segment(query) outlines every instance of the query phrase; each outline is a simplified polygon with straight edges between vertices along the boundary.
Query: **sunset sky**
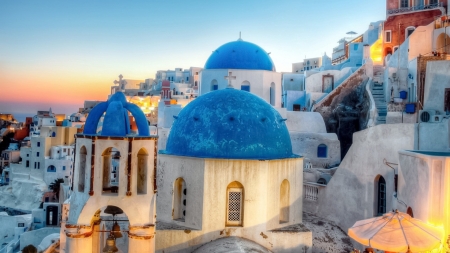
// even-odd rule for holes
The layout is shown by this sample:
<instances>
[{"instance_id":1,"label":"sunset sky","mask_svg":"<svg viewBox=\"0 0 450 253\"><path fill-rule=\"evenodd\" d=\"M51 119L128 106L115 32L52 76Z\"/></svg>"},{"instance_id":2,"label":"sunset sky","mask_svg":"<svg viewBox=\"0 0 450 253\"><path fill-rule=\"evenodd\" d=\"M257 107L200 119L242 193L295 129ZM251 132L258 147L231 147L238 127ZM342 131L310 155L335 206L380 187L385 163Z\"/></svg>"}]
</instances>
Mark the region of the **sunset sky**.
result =
<instances>
[{"instance_id":1,"label":"sunset sky","mask_svg":"<svg viewBox=\"0 0 450 253\"><path fill-rule=\"evenodd\" d=\"M156 71L176 68L203 67L211 52L224 43L238 39L241 30L243 39L257 44L270 53L278 71L291 72L291 63L301 61L305 57L317 57L326 52L330 56L339 39L351 30L362 34L371 23L385 18L385 0L337 0L249 1L235 0L221 1L177 1L173 0L135 1L86 1L36 0L22 1L5 0L0 2L0 105L0 112L33 114L38 110L46 110L50 107L57 113L72 113L82 106L84 100L106 100L110 87L119 74L129 79L139 79L154 78Z\"/></svg>"}]
</instances>

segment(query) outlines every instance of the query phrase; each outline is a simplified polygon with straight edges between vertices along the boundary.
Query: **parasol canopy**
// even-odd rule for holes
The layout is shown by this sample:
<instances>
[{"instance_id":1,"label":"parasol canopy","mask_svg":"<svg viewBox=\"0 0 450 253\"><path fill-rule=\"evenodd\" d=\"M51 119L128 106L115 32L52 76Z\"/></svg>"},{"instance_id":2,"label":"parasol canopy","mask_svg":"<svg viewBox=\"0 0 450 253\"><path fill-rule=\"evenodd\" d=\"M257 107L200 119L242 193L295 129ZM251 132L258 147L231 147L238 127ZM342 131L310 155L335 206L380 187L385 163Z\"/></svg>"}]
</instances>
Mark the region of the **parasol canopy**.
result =
<instances>
[{"instance_id":1,"label":"parasol canopy","mask_svg":"<svg viewBox=\"0 0 450 253\"><path fill-rule=\"evenodd\" d=\"M412 218L411 216L405 213L400 212L396 211L387 213L382 216L359 221L356 222L348 231L349 236L361 244L377 249L394 252L419 252L428 251L439 247L443 236L442 230L417 219Z\"/></svg>"}]
</instances>

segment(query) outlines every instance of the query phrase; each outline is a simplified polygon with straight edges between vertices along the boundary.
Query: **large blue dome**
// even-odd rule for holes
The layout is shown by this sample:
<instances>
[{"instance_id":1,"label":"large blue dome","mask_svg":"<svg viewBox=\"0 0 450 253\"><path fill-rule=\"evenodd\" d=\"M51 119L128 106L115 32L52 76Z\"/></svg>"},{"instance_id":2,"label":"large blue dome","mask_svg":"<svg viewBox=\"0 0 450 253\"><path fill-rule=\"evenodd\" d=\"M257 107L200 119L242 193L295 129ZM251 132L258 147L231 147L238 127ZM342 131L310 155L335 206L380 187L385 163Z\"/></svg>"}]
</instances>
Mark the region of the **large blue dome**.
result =
<instances>
[{"instance_id":1,"label":"large blue dome","mask_svg":"<svg viewBox=\"0 0 450 253\"><path fill-rule=\"evenodd\" d=\"M178 115L171 129L165 151L161 151L162 154L207 158L240 159L277 159L297 157L293 154L289 132L280 114L268 103L251 93L231 88L213 91L199 97L188 104Z\"/></svg>"},{"instance_id":2,"label":"large blue dome","mask_svg":"<svg viewBox=\"0 0 450 253\"><path fill-rule=\"evenodd\" d=\"M208 59L205 65L204 69L239 69L262 70L275 71L275 67L273 62L271 58L267 52L263 49L257 45L246 41L238 40L239 41L230 42L223 45L214 51Z\"/></svg>"}]
</instances>

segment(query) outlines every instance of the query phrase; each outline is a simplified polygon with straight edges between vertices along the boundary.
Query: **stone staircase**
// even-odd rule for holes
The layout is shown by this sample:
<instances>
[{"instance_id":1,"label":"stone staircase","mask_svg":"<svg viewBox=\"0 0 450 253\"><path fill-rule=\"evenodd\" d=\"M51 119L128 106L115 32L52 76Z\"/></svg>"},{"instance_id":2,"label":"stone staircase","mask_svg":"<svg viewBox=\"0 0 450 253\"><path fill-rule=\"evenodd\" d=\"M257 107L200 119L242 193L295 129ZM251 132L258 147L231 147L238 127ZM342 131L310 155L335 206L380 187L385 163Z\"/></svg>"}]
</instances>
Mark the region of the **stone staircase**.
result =
<instances>
[{"instance_id":1,"label":"stone staircase","mask_svg":"<svg viewBox=\"0 0 450 253\"><path fill-rule=\"evenodd\" d=\"M384 96L384 85L375 83L372 83L372 87L371 92L374 99L378 114L376 122L376 125L381 124L385 124L386 122L387 108L386 102Z\"/></svg>"},{"instance_id":2,"label":"stone staircase","mask_svg":"<svg viewBox=\"0 0 450 253\"><path fill-rule=\"evenodd\" d=\"M378 113L376 121L376 125L381 124L385 124L386 122L387 110L387 105L385 99L385 93L383 81L384 69L384 67L380 65L374 65L373 68L374 77L372 82L371 85L371 91L375 104Z\"/></svg>"}]
</instances>

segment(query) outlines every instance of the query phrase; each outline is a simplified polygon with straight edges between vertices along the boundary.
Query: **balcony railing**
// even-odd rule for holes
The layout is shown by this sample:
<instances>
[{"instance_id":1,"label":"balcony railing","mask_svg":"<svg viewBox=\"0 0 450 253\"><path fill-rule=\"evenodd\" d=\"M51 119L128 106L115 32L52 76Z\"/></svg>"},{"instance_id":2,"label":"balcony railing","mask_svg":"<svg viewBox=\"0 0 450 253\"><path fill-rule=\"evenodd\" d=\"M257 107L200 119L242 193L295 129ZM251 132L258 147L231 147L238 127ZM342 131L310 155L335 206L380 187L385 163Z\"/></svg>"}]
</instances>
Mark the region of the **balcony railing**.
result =
<instances>
[{"instance_id":1,"label":"balcony railing","mask_svg":"<svg viewBox=\"0 0 450 253\"><path fill-rule=\"evenodd\" d=\"M304 182L303 185L303 191L304 199L312 201L317 201L318 199L320 189L326 187L326 185L319 184L311 182Z\"/></svg>"},{"instance_id":2,"label":"balcony railing","mask_svg":"<svg viewBox=\"0 0 450 253\"><path fill-rule=\"evenodd\" d=\"M443 3L441 2L439 3L424 5L413 6L404 8L395 9L387 10L387 15L393 15L398 14L411 12L416 11L425 10L434 9L438 8L443 7Z\"/></svg>"}]
</instances>

